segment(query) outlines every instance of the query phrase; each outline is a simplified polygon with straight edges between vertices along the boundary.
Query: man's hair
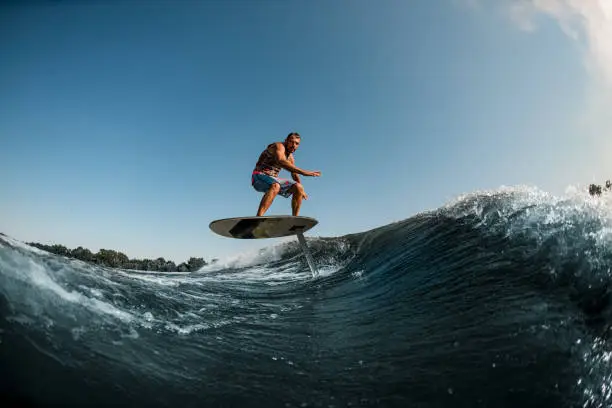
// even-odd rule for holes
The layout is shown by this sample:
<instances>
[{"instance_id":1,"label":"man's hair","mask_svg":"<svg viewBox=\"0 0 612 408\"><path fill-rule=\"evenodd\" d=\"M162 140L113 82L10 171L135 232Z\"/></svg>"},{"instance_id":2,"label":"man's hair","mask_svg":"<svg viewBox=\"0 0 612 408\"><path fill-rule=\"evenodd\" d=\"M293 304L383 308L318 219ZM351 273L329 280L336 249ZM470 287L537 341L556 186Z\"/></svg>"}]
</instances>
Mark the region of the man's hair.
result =
<instances>
[{"instance_id":1,"label":"man's hair","mask_svg":"<svg viewBox=\"0 0 612 408\"><path fill-rule=\"evenodd\" d=\"M295 137L299 139L301 139L301 135L300 137L299 133L295 132L291 132L291 134L290 132L286 138L287 141L291 136Z\"/></svg>"}]
</instances>

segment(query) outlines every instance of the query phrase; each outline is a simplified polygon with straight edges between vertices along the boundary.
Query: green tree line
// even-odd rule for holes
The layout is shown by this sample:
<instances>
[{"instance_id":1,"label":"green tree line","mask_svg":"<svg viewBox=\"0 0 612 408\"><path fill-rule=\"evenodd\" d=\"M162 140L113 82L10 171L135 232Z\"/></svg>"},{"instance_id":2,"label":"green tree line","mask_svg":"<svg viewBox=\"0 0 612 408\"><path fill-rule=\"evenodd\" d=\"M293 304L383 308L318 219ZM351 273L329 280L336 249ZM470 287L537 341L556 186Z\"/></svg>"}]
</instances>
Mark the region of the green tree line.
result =
<instances>
[{"instance_id":1,"label":"green tree line","mask_svg":"<svg viewBox=\"0 0 612 408\"><path fill-rule=\"evenodd\" d=\"M594 184L590 184L589 187L589 193L594 196L596 195L599 196L602 194L602 191L608 191L612 190L612 183L610 180L606 180L605 184L605 188L600 185Z\"/></svg>"},{"instance_id":2,"label":"green tree line","mask_svg":"<svg viewBox=\"0 0 612 408\"><path fill-rule=\"evenodd\" d=\"M208 263L202 258L191 257L187 262L180 263L178 266L173 262L165 259L161 257L154 260L150 259L130 259L123 253L107 249L100 249L97 253L93 253L89 250L80 246L74 249L70 249L62 245L47 245L33 242L27 244L42 250L58 255L77 259L97 265L115 268L149 271L178 272L192 272L197 270Z\"/></svg>"}]
</instances>

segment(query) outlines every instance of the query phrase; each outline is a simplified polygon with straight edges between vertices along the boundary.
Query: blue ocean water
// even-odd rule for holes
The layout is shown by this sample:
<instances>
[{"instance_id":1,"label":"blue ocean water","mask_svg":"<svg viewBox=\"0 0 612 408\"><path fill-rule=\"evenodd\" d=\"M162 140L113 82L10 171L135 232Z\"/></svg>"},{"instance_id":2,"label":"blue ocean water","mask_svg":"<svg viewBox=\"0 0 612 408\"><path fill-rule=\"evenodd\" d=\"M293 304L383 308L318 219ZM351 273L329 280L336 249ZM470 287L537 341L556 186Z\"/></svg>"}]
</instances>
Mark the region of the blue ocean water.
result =
<instances>
[{"instance_id":1,"label":"blue ocean water","mask_svg":"<svg viewBox=\"0 0 612 408\"><path fill-rule=\"evenodd\" d=\"M0 235L0 396L7 406L244 407L612 407L611 324L610 290L612 259L612 200L575 192L559 198L533 188L517 187L464 195L442 207L373 230L340 237L306 237L322 276L314 280L297 242L271 243L268 250L220 261L194 273L152 273L101 268L41 251Z\"/></svg>"}]
</instances>

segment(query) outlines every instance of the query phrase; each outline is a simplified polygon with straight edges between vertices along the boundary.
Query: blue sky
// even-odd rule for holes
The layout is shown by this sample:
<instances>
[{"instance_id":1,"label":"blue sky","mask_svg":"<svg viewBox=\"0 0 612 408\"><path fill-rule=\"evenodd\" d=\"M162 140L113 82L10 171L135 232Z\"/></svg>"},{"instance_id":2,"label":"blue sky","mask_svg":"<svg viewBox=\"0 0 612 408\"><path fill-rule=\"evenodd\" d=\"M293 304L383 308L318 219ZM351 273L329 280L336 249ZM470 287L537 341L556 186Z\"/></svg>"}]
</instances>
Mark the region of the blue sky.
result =
<instances>
[{"instance_id":1,"label":"blue sky","mask_svg":"<svg viewBox=\"0 0 612 408\"><path fill-rule=\"evenodd\" d=\"M532 185L553 193L561 193L569 186L612 178L612 164L601 152L612 147L601 101L608 99L588 61L597 68L597 52L589 49L590 33L573 40L567 29L572 26L558 10L532 10L517 17L507 2L469 1L242 1L87 1L4 2L0 8L0 170L2 177L0 231L21 240L120 250L133 258L162 256L180 263L190 256L221 257L275 244L276 240L244 241L215 236L207 225L216 218L255 215L261 195L250 187L250 173L260 152L269 143L282 140L291 130L302 134L302 143L295 155L298 167L323 172L321 178L302 178L309 197L300 213L320 220L310 236L336 236L363 231L439 207L460 194L512 185ZM290 201L278 197L267 214L290 214ZM567 8L570 2L550 0Z\"/></svg>"}]
</instances>

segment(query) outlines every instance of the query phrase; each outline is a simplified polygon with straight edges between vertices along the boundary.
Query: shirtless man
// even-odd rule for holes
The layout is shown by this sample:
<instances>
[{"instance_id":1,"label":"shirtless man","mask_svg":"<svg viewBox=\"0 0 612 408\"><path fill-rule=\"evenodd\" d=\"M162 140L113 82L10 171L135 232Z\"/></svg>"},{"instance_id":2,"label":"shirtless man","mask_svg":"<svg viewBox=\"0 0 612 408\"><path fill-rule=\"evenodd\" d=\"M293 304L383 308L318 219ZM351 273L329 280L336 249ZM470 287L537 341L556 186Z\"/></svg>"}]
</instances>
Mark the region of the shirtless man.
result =
<instances>
[{"instance_id":1,"label":"shirtless man","mask_svg":"<svg viewBox=\"0 0 612 408\"><path fill-rule=\"evenodd\" d=\"M300 143L300 135L294 131L288 135L284 142L276 142L269 145L260 155L252 174L252 186L256 191L265 193L261 201L257 212L257 216L263 216L272 203L275 197L279 194L284 197L288 197L292 195L292 216L298 216L302 200L308 198L300 181L299 175L317 177L321 175L321 171L311 171L303 170L295 166L295 160L293 155ZM293 179L293 181L287 179L279 178L278 175L282 167L290 172Z\"/></svg>"}]
</instances>

